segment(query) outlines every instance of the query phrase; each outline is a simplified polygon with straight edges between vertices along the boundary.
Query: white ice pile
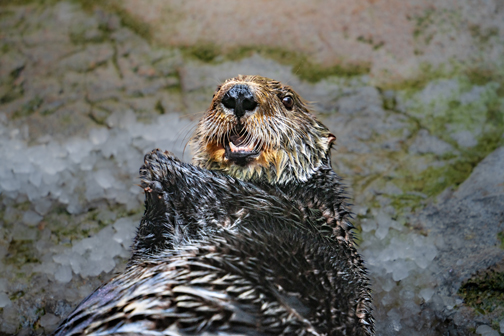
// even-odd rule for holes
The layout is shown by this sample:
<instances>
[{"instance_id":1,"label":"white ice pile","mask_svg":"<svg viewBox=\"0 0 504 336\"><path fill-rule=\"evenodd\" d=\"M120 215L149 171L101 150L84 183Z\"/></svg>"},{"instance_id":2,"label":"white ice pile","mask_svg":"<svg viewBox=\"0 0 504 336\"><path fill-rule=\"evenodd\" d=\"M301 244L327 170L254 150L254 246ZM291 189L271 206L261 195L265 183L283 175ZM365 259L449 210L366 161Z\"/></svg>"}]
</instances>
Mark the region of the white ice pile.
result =
<instances>
[{"instance_id":1,"label":"white ice pile","mask_svg":"<svg viewBox=\"0 0 504 336\"><path fill-rule=\"evenodd\" d=\"M432 320L432 316L422 316L420 305L431 300L440 300L434 289L436 284L430 276L434 266L432 262L438 252L436 245L443 243L413 232L404 225L405 220L394 220L390 217L393 213L393 209L373 209L370 217L361 221L363 243L359 246L369 271L372 282L373 296L375 308L374 313L380 335L422 335L429 327L428 323Z\"/></svg>"},{"instance_id":2,"label":"white ice pile","mask_svg":"<svg viewBox=\"0 0 504 336\"><path fill-rule=\"evenodd\" d=\"M87 203L97 200L105 199L126 205L128 209L137 207L142 198L140 189L134 184L138 184L138 172L144 154L154 148L168 149L181 158L184 145L184 138L190 129L190 122L174 114L160 116L155 124L148 125L136 122L136 118L132 110L121 114L112 114L107 121L110 128L98 128L90 130L88 138L73 138L63 143L59 143L47 137L40 139L41 144L29 147L22 137L22 132L16 129L12 130L0 123L0 157L2 161L0 168L0 193L5 199L10 199L20 203L27 200L34 205L34 211L26 215L26 224L35 225L47 211L53 201L65 204L68 212L72 214L82 213Z\"/></svg>"},{"instance_id":3,"label":"white ice pile","mask_svg":"<svg viewBox=\"0 0 504 336\"><path fill-rule=\"evenodd\" d=\"M19 129L14 128L0 111L0 203L0 269L0 333L14 334L21 323L37 323L48 331L52 331L61 318L68 313L70 308L81 300L102 282L98 276L119 268L128 259L129 251L142 211L143 195L139 183L138 172L145 154L155 148L172 151L176 156L186 161L190 158L189 148L183 152L194 123L175 114L161 115L152 125L138 122L133 112L127 111L120 114L112 114L107 120L107 127L91 129L85 138L71 138L61 143L48 136L42 137L34 144L28 142L28 126ZM97 207L99 215L110 225L103 227L98 226L98 219L89 225L99 230L87 238L59 232L65 229L46 218L55 218L54 210L62 206L72 215L61 221L70 228L76 227L72 219L87 218L88 209ZM35 260L18 259L13 263L6 263L6 257L13 240L28 249ZM42 316L38 307L47 296L57 303L56 309ZM131 213L118 216L107 207L117 205ZM22 293L22 298L13 298L13 293Z\"/></svg>"},{"instance_id":4,"label":"white ice pile","mask_svg":"<svg viewBox=\"0 0 504 336\"><path fill-rule=\"evenodd\" d=\"M44 262L35 268L34 270L42 273L53 274L56 280L61 283L68 283L73 277L72 273L79 274L83 277L97 276L104 272L109 272L113 270L116 265L115 257L120 256L124 258L128 258L130 254L129 249L135 234L135 230L138 225L138 218L123 217L118 220L111 226L107 226L94 236L73 242L72 247L62 249L57 253L53 255L49 255ZM43 244L37 243L36 247L43 253L44 249L39 246Z\"/></svg>"}]
</instances>

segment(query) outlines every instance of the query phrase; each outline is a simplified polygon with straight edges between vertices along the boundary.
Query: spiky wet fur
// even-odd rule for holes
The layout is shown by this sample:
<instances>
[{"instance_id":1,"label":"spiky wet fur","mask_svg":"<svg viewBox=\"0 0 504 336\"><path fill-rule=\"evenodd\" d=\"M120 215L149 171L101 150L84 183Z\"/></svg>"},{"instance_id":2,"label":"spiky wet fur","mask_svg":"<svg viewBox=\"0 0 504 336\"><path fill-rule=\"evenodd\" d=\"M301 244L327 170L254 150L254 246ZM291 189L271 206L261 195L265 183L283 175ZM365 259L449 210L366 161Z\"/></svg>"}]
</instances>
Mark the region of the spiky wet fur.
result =
<instances>
[{"instance_id":1,"label":"spiky wet fur","mask_svg":"<svg viewBox=\"0 0 504 336\"><path fill-rule=\"evenodd\" d=\"M190 143L195 150L193 162L197 166L212 170L218 170L243 180L254 181L260 181L267 179L270 183L281 184L291 181L306 182L316 169L328 160L327 154L335 137L330 132L324 125L320 123L310 111L307 103L291 88L277 81L258 76L240 76L228 80L218 88L214 95L210 108L199 122L195 135ZM258 104L255 111L244 116L241 121L243 128L248 134L245 144L256 144L257 148L261 149L261 155L253 162L245 166L237 165L225 158L224 151L224 144L232 134L237 134L236 130L238 122L237 118L221 104L221 100L227 91L236 84L245 84L251 89ZM294 101L294 106L290 111L282 103L282 99L289 95Z\"/></svg>"},{"instance_id":2,"label":"spiky wet fur","mask_svg":"<svg viewBox=\"0 0 504 336\"><path fill-rule=\"evenodd\" d=\"M100 288L80 304L58 328L56 335L91 333L103 335L345 335L368 336L374 334L369 283L362 260L355 249L344 192L339 178L330 167L329 151L333 136L305 110L302 125L317 125L308 133L315 137L317 128L326 140L314 142L319 151L301 156L310 162L311 171L295 173L302 165L268 174L264 164L247 171L247 166L229 170L219 162L207 161L217 152L200 149L194 163L205 166L210 165L211 170L181 162L169 153L156 150L147 155L140 171L142 188L146 191L145 212L135 238L132 257L125 271ZM254 84L271 81L256 77L239 77L225 83L254 79ZM275 81L275 87L285 87ZM201 136L201 124L196 139ZM222 94L222 86L215 96ZM289 150L281 147L276 152ZM306 136L304 130L298 138ZM207 160L200 161L208 153Z\"/></svg>"}]
</instances>

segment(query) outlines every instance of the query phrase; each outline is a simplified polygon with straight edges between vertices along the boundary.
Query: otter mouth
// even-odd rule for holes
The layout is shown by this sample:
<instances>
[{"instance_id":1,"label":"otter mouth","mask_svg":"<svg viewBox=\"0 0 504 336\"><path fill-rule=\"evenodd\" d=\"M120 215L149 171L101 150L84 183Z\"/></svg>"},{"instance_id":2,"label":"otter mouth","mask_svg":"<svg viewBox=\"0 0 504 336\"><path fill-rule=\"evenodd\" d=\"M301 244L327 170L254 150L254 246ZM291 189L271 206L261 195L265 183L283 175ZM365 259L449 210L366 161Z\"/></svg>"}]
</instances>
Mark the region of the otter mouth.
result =
<instances>
[{"instance_id":1,"label":"otter mouth","mask_svg":"<svg viewBox=\"0 0 504 336\"><path fill-rule=\"evenodd\" d=\"M257 143L250 140L249 134L245 130L241 130L235 134L229 136L228 140L225 144L225 157L236 164L241 165L245 165L257 158L261 152L257 147Z\"/></svg>"}]
</instances>

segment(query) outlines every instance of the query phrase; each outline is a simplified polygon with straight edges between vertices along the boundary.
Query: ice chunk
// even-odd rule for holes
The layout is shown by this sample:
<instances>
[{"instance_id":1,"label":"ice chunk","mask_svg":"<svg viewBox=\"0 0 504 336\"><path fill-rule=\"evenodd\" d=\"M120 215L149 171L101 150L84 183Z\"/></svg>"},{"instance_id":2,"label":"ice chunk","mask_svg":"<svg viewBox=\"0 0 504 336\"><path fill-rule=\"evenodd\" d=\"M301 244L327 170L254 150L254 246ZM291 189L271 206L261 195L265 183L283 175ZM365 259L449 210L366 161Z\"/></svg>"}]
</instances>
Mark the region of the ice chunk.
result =
<instances>
[{"instance_id":1,"label":"ice chunk","mask_svg":"<svg viewBox=\"0 0 504 336\"><path fill-rule=\"evenodd\" d=\"M31 173L29 177L29 181L36 187L40 187L42 180L42 173L38 168Z\"/></svg>"},{"instance_id":2,"label":"ice chunk","mask_svg":"<svg viewBox=\"0 0 504 336\"><path fill-rule=\"evenodd\" d=\"M21 157L19 160L21 162L15 162L13 165L13 171L17 174L28 174L34 171L35 170L32 164L27 160Z\"/></svg>"},{"instance_id":3,"label":"ice chunk","mask_svg":"<svg viewBox=\"0 0 504 336\"><path fill-rule=\"evenodd\" d=\"M453 309L456 304L455 302L455 298L448 296L442 296L443 302L447 309L449 309L449 310Z\"/></svg>"},{"instance_id":4,"label":"ice chunk","mask_svg":"<svg viewBox=\"0 0 504 336\"><path fill-rule=\"evenodd\" d=\"M156 147L155 143L154 141L150 141L143 138L139 138L137 137L133 139L132 144L135 148L139 149L142 153L149 152L147 151L151 150Z\"/></svg>"},{"instance_id":5,"label":"ice chunk","mask_svg":"<svg viewBox=\"0 0 504 336\"><path fill-rule=\"evenodd\" d=\"M486 325L480 325L476 330L476 334L478 334L484 336L499 336L499 332L491 328L490 326Z\"/></svg>"},{"instance_id":6,"label":"ice chunk","mask_svg":"<svg viewBox=\"0 0 504 336\"><path fill-rule=\"evenodd\" d=\"M87 176L85 181L86 187L85 196L88 201L91 201L104 197L105 195L103 188L101 187L93 176Z\"/></svg>"},{"instance_id":7,"label":"ice chunk","mask_svg":"<svg viewBox=\"0 0 504 336\"><path fill-rule=\"evenodd\" d=\"M94 177L97 182L102 188L107 189L111 187L115 184L115 179L112 174L110 170L104 170L104 169L98 171L94 173Z\"/></svg>"},{"instance_id":8,"label":"ice chunk","mask_svg":"<svg viewBox=\"0 0 504 336\"><path fill-rule=\"evenodd\" d=\"M105 128L95 128L90 130L89 134L89 138L93 145L97 146L102 144L108 139L109 133L108 135L108 130Z\"/></svg>"},{"instance_id":9,"label":"ice chunk","mask_svg":"<svg viewBox=\"0 0 504 336\"><path fill-rule=\"evenodd\" d=\"M92 145L90 142L80 139L72 139L67 142L65 146L68 151L70 158L74 163L79 164L82 160L83 158L87 156L92 149Z\"/></svg>"},{"instance_id":10,"label":"ice chunk","mask_svg":"<svg viewBox=\"0 0 504 336\"><path fill-rule=\"evenodd\" d=\"M72 268L71 270L70 266L64 265L59 265L54 275L56 280L61 283L68 283L72 278Z\"/></svg>"},{"instance_id":11,"label":"ice chunk","mask_svg":"<svg viewBox=\"0 0 504 336\"><path fill-rule=\"evenodd\" d=\"M375 221L371 219L364 219L361 225L361 227L364 232L368 232L374 230L376 230L377 226L376 221Z\"/></svg>"},{"instance_id":12,"label":"ice chunk","mask_svg":"<svg viewBox=\"0 0 504 336\"><path fill-rule=\"evenodd\" d=\"M38 224L38 223L44 218L35 212L30 210L24 213L22 220L24 223L30 226L34 226Z\"/></svg>"},{"instance_id":13,"label":"ice chunk","mask_svg":"<svg viewBox=\"0 0 504 336\"><path fill-rule=\"evenodd\" d=\"M72 250L73 251L81 255L84 255L87 250L91 250L94 246L94 238L85 238L81 240L73 243Z\"/></svg>"},{"instance_id":14,"label":"ice chunk","mask_svg":"<svg viewBox=\"0 0 504 336\"><path fill-rule=\"evenodd\" d=\"M49 187L52 188L59 180L59 176L58 176L55 174L53 174L43 173L42 178L43 183ZM41 188L43 188L46 186L42 185Z\"/></svg>"},{"instance_id":15,"label":"ice chunk","mask_svg":"<svg viewBox=\"0 0 504 336\"><path fill-rule=\"evenodd\" d=\"M396 287L396 282L391 279L391 278L388 277L382 281L381 286L384 291L389 292L395 287Z\"/></svg>"},{"instance_id":16,"label":"ice chunk","mask_svg":"<svg viewBox=\"0 0 504 336\"><path fill-rule=\"evenodd\" d=\"M52 201L48 198L41 198L34 202L35 207L35 211L36 211L41 215L45 215L48 211L50 208L52 204Z\"/></svg>"},{"instance_id":17,"label":"ice chunk","mask_svg":"<svg viewBox=\"0 0 504 336\"><path fill-rule=\"evenodd\" d=\"M97 234L95 238L95 242L96 246L91 252L91 258L95 260L103 259L103 256L106 256L108 258L113 258L121 253L122 249L119 243L112 239L112 238L115 233L112 227L106 227Z\"/></svg>"},{"instance_id":18,"label":"ice chunk","mask_svg":"<svg viewBox=\"0 0 504 336\"><path fill-rule=\"evenodd\" d=\"M431 288L422 288L424 289L420 290L419 296L424 299L425 302L428 302L431 298L435 291Z\"/></svg>"},{"instance_id":19,"label":"ice chunk","mask_svg":"<svg viewBox=\"0 0 504 336\"><path fill-rule=\"evenodd\" d=\"M43 161L38 163L44 172L48 174L53 176L62 171L66 169L67 165L66 161L60 158L52 158L48 157L43 160Z\"/></svg>"},{"instance_id":20,"label":"ice chunk","mask_svg":"<svg viewBox=\"0 0 504 336\"><path fill-rule=\"evenodd\" d=\"M122 245L127 250L132 243L135 236L136 230L136 223L130 218L121 218L115 222L113 226L116 231L113 237L114 240Z\"/></svg>"},{"instance_id":21,"label":"ice chunk","mask_svg":"<svg viewBox=\"0 0 504 336\"><path fill-rule=\"evenodd\" d=\"M57 325L60 320L60 318L52 314L48 313L46 314L40 318L39 322L42 327L47 329L51 329Z\"/></svg>"},{"instance_id":22,"label":"ice chunk","mask_svg":"<svg viewBox=\"0 0 504 336\"><path fill-rule=\"evenodd\" d=\"M387 235L390 227L393 227L397 225L395 221L391 219L389 215L385 214L382 210L376 216L376 221L378 224L378 228L375 233L376 237L377 237L381 240L385 238Z\"/></svg>"},{"instance_id":23,"label":"ice chunk","mask_svg":"<svg viewBox=\"0 0 504 336\"><path fill-rule=\"evenodd\" d=\"M133 126L136 122L136 116L134 112L132 110L128 109L123 114L120 120L120 127L123 128L129 128Z\"/></svg>"},{"instance_id":24,"label":"ice chunk","mask_svg":"<svg viewBox=\"0 0 504 336\"><path fill-rule=\"evenodd\" d=\"M65 147L62 145L54 141L51 141L51 142L47 144L47 150L51 157L56 158L64 158L66 157L68 153Z\"/></svg>"},{"instance_id":25,"label":"ice chunk","mask_svg":"<svg viewBox=\"0 0 504 336\"><path fill-rule=\"evenodd\" d=\"M3 308L11 304L11 302L8 295L5 293L0 293L0 308Z\"/></svg>"},{"instance_id":26,"label":"ice chunk","mask_svg":"<svg viewBox=\"0 0 504 336\"><path fill-rule=\"evenodd\" d=\"M437 250L433 244L431 245L427 245L419 247L416 252L414 256L414 259L416 263L420 268L425 269L432 261L436 256L437 254Z\"/></svg>"},{"instance_id":27,"label":"ice chunk","mask_svg":"<svg viewBox=\"0 0 504 336\"><path fill-rule=\"evenodd\" d=\"M56 272L56 268L57 266L54 262L50 261L46 261L41 264L34 267L34 271L37 272L48 274L52 274Z\"/></svg>"},{"instance_id":28,"label":"ice chunk","mask_svg":"<svg viewBox=\"0 0 504 336\"><path fill-rule=\"evenodd\" d=\"M119 127L121 117L121 113L119 112L113 112L106 120L107 126L111 128Z\"/></svg>"},{"instance_id":29,"label":"ice chunk","mask_svg":"<svg viewBox=\"0 0 504 336\"><path fill-rule=\"evenodd\" d=\"M375 233L376 237L382 240L386 237L388 233L389 227L380 226L376 231Z\"/></svg>"},{"instance_id":30,"label":"ice chunk","mask_svg":"<svg viewBox=\"0 0 504 336\"><path fill-rule=\"evenodd\" d=\"M391 323L391 325L393 329L395 332L399 332L402 328L402 326L400 322L401 318L401 314L399 310L397 308L393 308L387 312L388 317L389 316Z\"/></svg>"},{"instance_id":31,"label":"ice chunk","mask_svg":"<svg viewBox=\"0 0 504 336\"><path fill-rule=\"evenodd\" d=\"M8 283L7 279L1 279L0 277L0 292L6 292L8 289Z\"/></svg>"},{"instance_id":32,"label":"ice chunk","mask_svg":"<svg viewBox=\"0 0 504 336\"><path fill-rule=\"evenodd\" d=\"M394 281L397 281L402 280L408 277L410 271L416 268L413 262L408 260L409 261L401 260L396 260L396 261L392 263L392 276Z\"/></svg>"},{"instance_id":33,"label":"ice chunk","mask_svg":"<svg viewBox=\"0 0 504 336\"><path fill-rule=\"evenodd\" d=\"M68 203L67 210L70 214L78 214L82 213L84 208L83 207L80 203L77 197L71 197Z\"/></svg>"},{"instance_id":34,"label":"ice chunk","mask_svg":"<svg viewBox=\"0 0 504 336\"><path fill-rule=\"evenodd\" d=\"M6 170L8 171L3 171L2 176L0 176L0 188L6 191L14 191L20 188L20 184L21 185L19 180L15 178L14 173L10 170Z\"/></svg>"},{"instance_id":35,"label":"ice chunk","mask_svg":"<svg viewBox=\"0 0 504 336\"><path fill-rule=\"evenodd\" d=\"M95 165L97 160L97 156L94 152L90 152L88 155L83 158L80 164L80 169L83 171L88 171L92 170Z\"/></svg>"},{"instance_id":36,"label":"ice chunk","mask_svg":"<svg viewBox=\"0 0 504 336\"><path fill-rule=\"evenodd\" d=\"M353 206L353 212L357 215L365 216L368 210L368 207L364 206L359 206L355 205L357 206Z\"/></svg>"},{"instance_id":37,"label":"ice chunk","mask_svg":"<svg viewBox=\"0 0 504 336\"><path fill-rule=\"evenodd\" d=\"M100 274L102 270L101 269L97 263L89 261L87 261L83 266L81 272L80 271L81 276L85 277L92 276L96 276Z\"/></svg>"},{"instance_id":38,"label":"ice chunk","mask_svg":"<svg viewBox=\"0 0 504 336\"><path fill-rule=\"evenodd\" d=\"M66 250L65 252L53 256L53 259L55 262L65 266L71 266L71 267L74 272L74 273L78 274L80 273L82 269L82 265L86 263L86 260L78 253L72 250Z\"/></svg>"},{"instance_id":39,"label":"ice chunk","mask_svg":"<svg viewBox=\"0 0 504 336\"><path fill-rule=\"evenodd\" d=\"M102 146L101 150L103 157L108 158L112 156L117 157L120 149L123 148L129 147L131 140L130 136L124 132L120 133L116 131L116 132L112 134Z\"/></svg>"},{"instance_id":40,"label":"ice chunk","mask_svg":"<svg viewBox=\"0 0 504 336\"><path fill-rule=\"evenodd\" d=\"M116 233L112 227L106 227L96 235L90 238L86 238L73 244L72 251L81 256L73 256L72 262L75 260L79 262L79 269L76 269L76 265L72 264L74 271L78 271L82 276L98 276L102 271L109 272L115 267L115 262L113 258L118 255L122 255L124 250L119 243L111 237Z\"/></svg>"}]
</instances>

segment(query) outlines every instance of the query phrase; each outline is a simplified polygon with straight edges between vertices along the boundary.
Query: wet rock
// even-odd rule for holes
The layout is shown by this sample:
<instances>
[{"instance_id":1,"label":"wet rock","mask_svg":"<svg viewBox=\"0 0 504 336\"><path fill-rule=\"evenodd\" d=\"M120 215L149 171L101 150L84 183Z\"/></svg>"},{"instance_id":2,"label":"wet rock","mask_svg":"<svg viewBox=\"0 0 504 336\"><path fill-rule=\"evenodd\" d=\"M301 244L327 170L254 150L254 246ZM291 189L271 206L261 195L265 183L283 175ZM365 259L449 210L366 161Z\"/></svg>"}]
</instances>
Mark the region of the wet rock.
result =
<instances>
[{"instance_id":1,"label":"wet rock","mask_svg":"<svg viewBox=\"0 0 504 336\"><path fill-rule=\"evenodd\" d=\"M102 64L104 64L114 55L114 51L111 45L107 44L99 44L95 45L88 45L85 49L62 60L61 61L60 66L62 67L62 71L70 70L71 71L83 72L91 70Z\"/></svg>"},{"instance_id":2,"label":"wet rock","mask_svg":"<svg viewBox=\"0 0 504 336\"><path fill-rule=\"evenodd\" d=\"M282 0L277 0L261 3L231 4L221 0L186 2L159 0L152 1L150 6L141 6L137 0L127 0L120 3L123 9L136 19L152 28L152 37L159 43L166 45L203 47L207 44L221 46L224 50L260 46L305 54L310 59L325 65L364 63L370 64L371 72L375 79L386 77L394 79L403 79L413 74L422 74L424 64L432 64L437 69L459 62L465 64L488 66L493 69L498 68L504 48L504 22L501 1L495 0L480 2L465 0L454 2L446 0L418 0L406 2L373 2L348 0L336 2L326 0L313 3L298 1L293 6L286 6ZM228 16L222 21L223 12ZM177 22L175 30L172 22Z\"/></svg>"},{"instance_id":3,"label":"wet rock","mask_svg":"<svg viewBox=\"0 0 504 336\"><path fill-rule=\"evenodd\" d=\"M86 76L86 87L87 99L93 102L97 102L113 98L120 99L121 94L121 90L123 87L123 82L112 62L107 62L107 64L98 68L94 71Z\"/></svg>"},{"instance_id":4,"label":"wet rock","mask_svg":"<svg viewBox=\"0 0 504 336\"><path fill-rule=\"evenodd\" d=\"M439 247L442 253L438 255L434 261L438 268L434 273L439 285L436 289L436 295L446 302L452 300L455 304L445 304L437 307L432 303L426 305L425 309L432 309L439 320L444 322L438 326L438 331L443 332L454 330L462 335L470 334L469 330L477 327L481 324L490 324L496 317L490 312L485 315L476 313L474 309L464 304L458 292L462 284L469 279L479 273L483 273L504 263L504 251L501 247L497 235L504 230L504 165L504 146L493 152L476 167L471 175L451 196L440 203L429 206L422 212L417 219L421 226L429 233L429 237L443 239L443 244Z\"/></svg>"},{"instance_id":5,"label":"wet rock","mask_svg":"<svg viewBox=\"0 0 504 336\"><path fill-rule=\"evenodd\" d=\"M504 194L504 168L504 146L496 150L482 161L478 165L473 171L469 179L464 182L452 196L459 199L465 199L470 197L473 199L482 199L494 197L499 197Z\"/></svg>"}]
</instances>

